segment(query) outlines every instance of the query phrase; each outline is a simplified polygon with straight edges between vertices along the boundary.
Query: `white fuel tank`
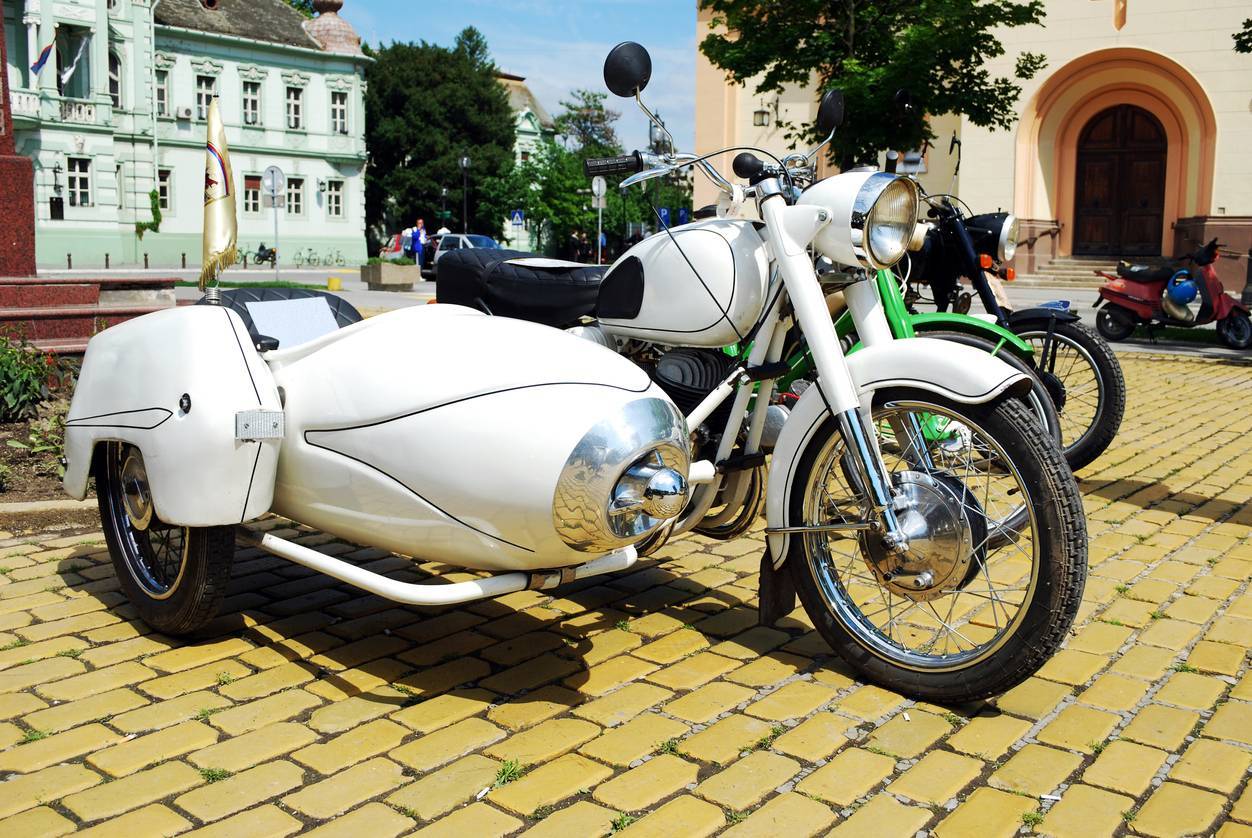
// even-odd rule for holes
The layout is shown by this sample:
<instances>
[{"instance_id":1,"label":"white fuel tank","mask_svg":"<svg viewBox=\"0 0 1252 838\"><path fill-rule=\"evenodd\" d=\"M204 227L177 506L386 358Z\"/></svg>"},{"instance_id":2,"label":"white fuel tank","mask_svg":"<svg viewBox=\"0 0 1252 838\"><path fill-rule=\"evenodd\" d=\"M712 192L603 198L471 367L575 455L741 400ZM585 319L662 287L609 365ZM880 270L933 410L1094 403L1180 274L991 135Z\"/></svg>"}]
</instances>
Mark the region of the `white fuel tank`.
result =
<instances>
[{"instance_id":1,"label":"white fuel tank","mask_svg":"<svg viewBox=\"0 0 1252 838\"><path fill-rule=\"evenodd\" d=\"M608 515L615 484L628 467L653 450L685 479L688 465L686 424L677 409L637 366L604 347L551 328L517 320L489 317L462 306L434 305L407 308L380 315L292 349L266 355L284 402L287 426L274 495L274 512L352 540L425 560L486 570L530 570L573 565L639 540L662 522L636 521L633 531L621 532L622 518Z\"/></svg>"},{"instance_id":2,"label":"white fuel tank","mask_svg":"<svg viewBox=\"0 0 1252 838\"><path fill-rule=\"evenodd\" d=\"M608 334L676 346L721 347L738 341L762 314L768 282L768 266L765 243L752 222L739 219L706 219L658 233L632 247L614 263L601 285L597 317Z\"/></svg>"}]
</instances>

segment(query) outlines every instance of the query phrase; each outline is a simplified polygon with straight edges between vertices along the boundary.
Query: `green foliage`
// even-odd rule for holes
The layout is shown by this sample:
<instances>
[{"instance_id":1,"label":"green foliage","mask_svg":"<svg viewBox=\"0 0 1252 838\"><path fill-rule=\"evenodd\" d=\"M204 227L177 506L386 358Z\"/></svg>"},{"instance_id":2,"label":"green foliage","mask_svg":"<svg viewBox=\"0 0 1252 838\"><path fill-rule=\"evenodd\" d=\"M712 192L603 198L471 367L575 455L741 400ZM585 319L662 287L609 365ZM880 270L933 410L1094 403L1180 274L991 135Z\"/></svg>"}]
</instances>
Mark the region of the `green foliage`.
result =
<instances>
[{"instance_id":1,"label":"green foliage","mask_svg":"<svg viewBox=\"0 0 1252 838\"><path fill-rule=\"evenodd\" d=\"M0 494L6 491L11 487L12 474L12 470L6 465L0 463Z\"/></svg>"},{"instance_id":2,"label":"green foliage","mask_svg":"<svg viewBox=\"0 0 1252 838\"><path fill-rule=\"evenodd\" d=\"M23 737L19 744L25 744L41 740L46 738L50 735L46 732L35 729L29 729L23 732Z\"/></svg>"},{"instance_id":3,"label":"green foliage","mask_svg":"<svg viewBox=\"0 0 1252 838\"><path fill-rule=\"evenodd\" d=\"M33 418L37 415L40 404L52 397L52 390L67 374L66 368L53 354L40 351L23 338L7 339L0 334L0 422L14 422Z\"/></svg>"},{"instance_id":4,"label":"green foliage","mask_svg":"<svg viewBox=\"0 0 1252 838\"><path fill-rule=\"evenodd\" d=\"M635 822L635 818L629 814L625 813L621 813L611 821L611 832L616 833L625 829Z\"/></svg>"},{"instance_id":5,"label":"green foliage","mask_svg":"<svg viewBox=\"0 0 1252 838\"><path fill-rule=\"evenodd\" d=\"M604 106L608 94L582 89L571 91L570 99L561 101L562 113L557 116L554 122L557 135L564 137L571 148L582 151L586 156L607 156L619 153L621 148L614 125L621 113Z\"/></svg>"},{"instance_id":6,"label":"green foliage","mask_svg":"<svg viewBox=\"0 0 1252 838\"><path fill-rule=\"evenodd\" d=\"M524 772L518 760L514 759L510 759L501 764L497 772L493 787L498 788L514 781L520 778Z\"/></svg>"},{"instance_id":7,"label":"green foliage","mask_svg":"<svg viewBox=\"0 0 1252 838\"><path fill-rule=\"evenodd\" d=\"M314 15L314 8L312 0L285 0L286 3L298 11L307 18L312 18Z\"/></svg>"},{"instance_id":8,"label":"green foliage","mask_svg":"<svg viewBox=\"0 0 1252 838\"><path fill-rule=\"evenodd\" d=\"M47 416L31 423L25 440L11 439L6 440L6 446L26 451L29 456L36 459L35 470L38 474L64 477L64 467L61 462L65 422L65 411L67 407L63 402Z\"/></svg>"},{"instance_id":9,"label":"green foliage","mask_svg":"<svg viewBox=\"0 0 1252 838\"><path fill-rule=\"evenodd\" d=\"M151 216L151 220L146 222L136 222L135 227L136 235L141 241L146 231L159 232L163 218L160 206L160 195L158 190L154 189L149 192Z\"/></svg>"},{"instance_id":10,"label":"green foliage","mask_svg":"<svg viewBox=\"0 0 1252 838\"><path fill-rule=\"evenodd\" d=\"M412 258L406 257L398 257L387 259L379 257L370 257L367 261L367 265L390 264L405 266L413 266L417 263Z\"/></svg>"},{"instance_id":11,"label":"green foliage","mask_svg":"<svg viewBox=\"0 0 1252 838\"><path fill-rule=\"evenodd\" d=\"M1023 824L1028 827L1035 827L1042 823L1044 819L1043 813L1037 810L1022 813L1021 818Z\"/></svg>"},{"instance_id":12,"label":"green foliage","mask_svg":"<svg viewBox=\"0 0 1252 838\"><path fill-rule=\"evenodd\" d=\"M905 87L926 114L962 113L977 126L1008 129L1014 123L1020 80L1030 78L1044 66L1043 56L1030 53L1019 54L1011 77L993 75L985 63L1006 53L995 30L1042 23L1045 5L1039 0L850 0L838 4L820 0L789 0L785 3L762 3L757 0L699 0L703 8L713 12L713 31L699 45L706 56L738 83L760 76L759 92L779 91L788 83L809 84L815 75L821 90L840 88L845 94L847 119L833 142L832 158L843 166L873 158L881 149L916 149L935 136L923 120L902 118L892 101L897 90ZM809 141L815 132L812 125L788 125L788 139Z\"/></svg>"},{"instance_id":13,"label":"green foliage","mask_svg":"<svg viewBox=\"0 0 1252 838\"><path fill-rule=\"evenodd\" d=\"M467 188L470 232L499 235L504 216L497 205L483 201L485 184L509 175L513 165L516 136L514 118L505 89L495 77L496 69L482 35L470 26L461 32L451 49L427 43L398 43L367 51L374 61L367 70L366 129L369 163L366 172L366 214L372 252L376 252L381 238L413 223L416 218L435 219L442 205L441 190L447 188L446 204L458 229L463 196L460 157L470 157Z\"/></svg>"},{"instance_id":14,"label":"green foliage","mask_svg":"<svg viewBox=\"0 0 1252 838\"><path fill-rule=\"evenodd\" d=\"M1252 53L1252 17L1243 22L1243 25L1241 30L1233 34L1235 44L1234 48L1236 52L1243 53Z\"/></svg>"},{"instance_id":15,"label":"green foliage","mask_svg":"<svg viewBox=\"0 0 1252 838\"><path fill-rule=\"evenodd\" d=\"M201 777L209 784L215 783L230 778L234 773L224 768L217 768L209 767L200 769Z\"/></svg>"}]
</instances>

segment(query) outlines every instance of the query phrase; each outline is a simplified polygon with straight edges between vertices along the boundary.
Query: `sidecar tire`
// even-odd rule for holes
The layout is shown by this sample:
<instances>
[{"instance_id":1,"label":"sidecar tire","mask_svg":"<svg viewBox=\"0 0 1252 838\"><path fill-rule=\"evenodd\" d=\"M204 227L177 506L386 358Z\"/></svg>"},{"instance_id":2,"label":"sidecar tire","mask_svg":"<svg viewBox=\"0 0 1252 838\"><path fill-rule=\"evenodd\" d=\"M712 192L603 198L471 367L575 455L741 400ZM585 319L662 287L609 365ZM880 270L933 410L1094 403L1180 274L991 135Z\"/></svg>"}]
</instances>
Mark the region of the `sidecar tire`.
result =
<instances>
[{"instance_id":1,"label":"sidecar tire","mask_svg":"<svg viewBox=\"0 0 1252 838\"><path fill-rule=\"evenodd\" d=\"M152 547L146 557L140 554L141 546L156 529L155 525L142 532L135 528L120 501L122 456L127 447L120 443L106 443L98 446L94 466L98 502L103 530L119 584L142 620L154 629L171 636L195 635L217 616L229 583L235 550L234 528L230 526L182 528L182 562L175 581L159 596L140 583L133 565L138 561L151 561Z\"/></svg>"}]
</instances>

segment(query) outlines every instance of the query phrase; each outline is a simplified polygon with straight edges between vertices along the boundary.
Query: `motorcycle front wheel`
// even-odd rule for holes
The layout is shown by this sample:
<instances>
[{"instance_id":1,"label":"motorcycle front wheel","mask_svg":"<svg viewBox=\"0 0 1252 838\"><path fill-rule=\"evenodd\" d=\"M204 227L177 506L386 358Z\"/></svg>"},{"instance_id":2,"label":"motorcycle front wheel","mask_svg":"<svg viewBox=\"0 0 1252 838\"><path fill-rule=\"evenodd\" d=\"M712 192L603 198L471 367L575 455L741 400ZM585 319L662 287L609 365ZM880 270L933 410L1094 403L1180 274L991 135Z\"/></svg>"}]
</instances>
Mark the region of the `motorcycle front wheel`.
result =
<instances>
[{"instance_id":1,"label":"motorcycle front wheel","mask_svg":"<svg viewBox=\"0 0 1252 838\"><path fill-rule=\"evenodd\" d=\"M986 405L965 405L922 390L890 389L875 395L873 419L880 449L902 503L898 516L909 545L902 555L890 555L875 531L817 531L792 534L786 562L803 606L824 640L865 678L902 693L941 703L962 703L1000 694L1030 677L1060 647L1080 605L1087 567L1086 529L1078 486L1054 443L1017 399L1001 399ZM845 442L833 417L827 419L799 460L791 495L789 527L820 527L863 520L864 511ZM925 426L939 420L960 431L959 440L901 439L901 428ZM1025 519L1008 538L992 539L996 521L1008 519L1024 503Z\"/></svg>"},{"instance_id":2,"label":"motorcycle front wheel","mask_svg":"<svg viewBox=\"0 0 1252 838\"><path fill-rule=\"evenodd\" d=\"M1038 375L1049 389L1061 423L1061 446L1070 468L1076 471L1097 459L1109 446L1118 432L1125 411L1126 389L1121 367L1108 343L1092 331L1076 323L1034 321L1013 325L1013 331L1034 348Z\"/></svg>"},{"instance_id":3,"label":"motorcycle front wheel","mask_svg":"<svg viewBox=\"0 0 1252 838\"><path fill-rule=\"evenodd\" d=\"M191 635L209 623L217 614L230 580L235 548L234 527L227 526L196 528L169 525L157 518L141 452L133 446L114 442L99 445L94 466L99 510L103 529L118 581L142 621L168 635Z\"/></svg>"}]
</instances>

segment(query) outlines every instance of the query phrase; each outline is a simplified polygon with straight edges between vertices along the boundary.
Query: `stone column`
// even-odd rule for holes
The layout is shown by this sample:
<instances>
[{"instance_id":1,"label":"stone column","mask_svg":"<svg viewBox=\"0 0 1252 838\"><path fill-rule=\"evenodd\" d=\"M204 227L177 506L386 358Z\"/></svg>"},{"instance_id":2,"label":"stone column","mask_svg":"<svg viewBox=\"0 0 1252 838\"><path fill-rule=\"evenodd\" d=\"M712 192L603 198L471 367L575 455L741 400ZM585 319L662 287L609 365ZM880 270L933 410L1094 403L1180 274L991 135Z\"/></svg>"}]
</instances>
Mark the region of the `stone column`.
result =
<instances>
[{"instance_id":1,"label":"stone column","mask_svg":"<svg viewBox=\"0 0 1252 838\"><path fill-rule=\"evenodd\" d=\"M0 72L0 182L6 185L0 192L0 276L26 276L35 274L34 199L33 166L30 159L16 154L10 103L8 72ZM0 13L0 68L7 68L7 51L4 29L4 17Z\"/></svg>"}]
</instances>

